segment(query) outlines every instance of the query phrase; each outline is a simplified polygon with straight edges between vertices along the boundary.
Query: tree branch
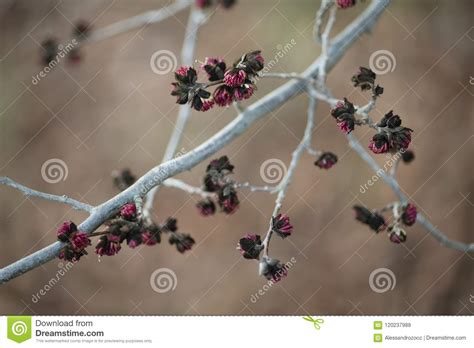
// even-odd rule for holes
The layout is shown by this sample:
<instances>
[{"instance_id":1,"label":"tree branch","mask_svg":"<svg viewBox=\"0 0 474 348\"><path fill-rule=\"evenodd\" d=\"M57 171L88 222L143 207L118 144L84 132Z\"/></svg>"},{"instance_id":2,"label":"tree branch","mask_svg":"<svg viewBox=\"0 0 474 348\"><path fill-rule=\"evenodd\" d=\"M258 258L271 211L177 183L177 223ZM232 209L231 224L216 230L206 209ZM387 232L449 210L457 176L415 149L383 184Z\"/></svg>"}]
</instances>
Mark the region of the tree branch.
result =
<instances>
[{"instance_id":1,"label":"tree branch","mask_svg":"<svg viewBox=\"0 0 474 348\"><path fill-rule=\"evenodd\" d=\"M352 134L348 134L347 137L350 147L354 149L363 160L368 163L372 170L378 174L390 187L398 197L402 203L407 202L408 199L401 189L396 179L392 176L385 173L383 169L379 166L375 160L364 148L360 143ZM474 252L474 243L467 244L449 239L446 235L437 228L420 213L418 211L417 217L417 221L426 228L428 232L440 242L444 246L465 252Z\"/></svg>"},{"instance_id":2,"label":"tree branch","mask_svg":"<svg viewBox=\"0 0 474 348\"><path fill-rule=\"evenodd\" d=\"M69 197L65 195L60 196L42 192L29 188L23 185L18 183L7 177L0 177L0 184L6 185L11 187L22 192L26 196L32 196L41 198L45 200L53 201L66 204L71 206L75 209L85 211L89 213L93 211L94 207L90 205L76 200Z\"/></svg>"},{"instance_id":3,"label":"tree branch","mask_svg":"<svg viewBox=\"0 0 474 348\"><path fill-rule=\"evenodd\" d=\"M303 91L305 86L305 82L292 80L279 87L250 106L226 126L206 141L194 149L181 156L153 168L145 174L134 184L114 197L98 206L93 210L90 216L79 225L79 229L86 232L92 232L119 210L122 205L133 200L136 195L144 196L154 187L160 184L166 179L195 166L215 153L246 131L250 126L263 117ZM337 36L332 41L328 51L327 70L331 70L360 35L372 28L390 0L373 0L367 8ZM56 242L0 270L0 283L4 283L55 258L64 245L60 242ZM322 60L318 58L306 69L303 75L308 78L316 76Z\"/></svg>"}]
</instances>

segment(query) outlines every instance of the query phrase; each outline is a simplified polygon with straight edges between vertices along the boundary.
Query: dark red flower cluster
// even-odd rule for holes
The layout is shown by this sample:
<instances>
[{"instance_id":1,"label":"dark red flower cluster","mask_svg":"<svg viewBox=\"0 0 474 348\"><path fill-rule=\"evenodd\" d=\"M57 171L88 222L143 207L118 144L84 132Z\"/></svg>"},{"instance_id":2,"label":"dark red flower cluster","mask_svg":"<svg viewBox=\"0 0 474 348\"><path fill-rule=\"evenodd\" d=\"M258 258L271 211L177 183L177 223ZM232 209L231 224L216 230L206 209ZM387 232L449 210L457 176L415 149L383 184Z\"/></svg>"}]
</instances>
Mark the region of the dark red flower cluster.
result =
<instances>
[{"instance_id":1,"label":"dark red flower cluster","mask_svg":"<svg viewBox=\"0 0 474 348\"><path fill-rule=\"evenodd\" d=\"M222 211L227 214L231 214L235 212L240 204L235 187L235 182L230 179L227 175L232 174L234 167L229 161L228 156L223 156L219 158L212 160L206 168L206 174L203 180L205 191L214 193L218 204ZM211 198L207 198L199 202L196 205L201 215L206 216L215 214L216 206L214 202Z\"/></svg>"},{"instance_id":2,"label":"dark red flower cluster","mask_svg":"<svg viewBox=\"0 0 474 348\"><path fill-rule=\"evenodd\" d=\"M87 233L78 231L77 227L74 223L70 221L65 221L57 231L57 236L58 240L64 243L67 243L65 247L61 250L59 254L59 258L65 260L73 262L79 261L82 256L87 254L86 248L91 244L91 240L87 237Z\"/></svg>"},{"instance_id":3,"label":"dark red flower cluster","mask_svg":"<svg viewBox=\"0 0 474 348\"><path fill-rule=\"evenodd\" d=\"M405 242L407 238L407 232L399 225L411 226L416 222L417 210L415 206L411 203L407 203L400 206L395 206L395 209L399 209L399 212L395 214L395 218L392 224L388 228L384 217L379 213L375 211L372 212L364 207L360 206L355 206L353 207L356 214L356 219L366 224L377 233L387 228L387 230L390 241L397 244Z\"/></svg>"},{"instance_id":4,"label":"dark red flower cluster","mask_svg":"<svg viewBox=\"0 0 474 348\"><path fill-rule=\"evenodd\" d=\"M390 111L376 124L378 131L372 138L368 146L371 151L377 154L381 153L385 153L389 151L394 152L407 149L411 141L411 129L401 126L402 121L398 115L394 115L392 110Z\"/></svg>"},{"instance_id":5,"label":"dark red flower cluster","mask_svg":"<svg viewBox=\"0 0 474 348\"><path fill-rule=\"evenodd\" d=\"M356 119L355 114L357 110L351 102L350 103L345 97L343 101L339 101L331 111L331 115L335 118L338 126L345 134L348 134L354 130L355 126L363 124L361 121ZM373 98L379 97L383 92L383 88L380 86L375 84L376 74L370 69L364 67L360 67L356 74L351 79L355 87L360 87L362 91L371 90L372 92Z\"/></svg>"},{"instance_id":6,"label":"dark red flower cluster","mask_svg":"<svg viewBox=\"0 0 474 348\"><path fill-rule=\"evenodd\" d=\"M96 247L96 254L101 255L113 256L121 250L121 245L124 241L131 248L135 248L140 245L153 246L160 243L163 234L169 234L169 244L175 244L179 252L183 252L190 249L195 242L188 234L177 233L177 220L173 218L168 218L163 225L161 225L138 218L135 204L125 204L120 211L120 218L111 220L108 225L107 234L103 235Z\"/></svg>"},{"instance_id":7,"label":"dark red flower cluster","mask_svg":"<svg viewBox=\"0 0 474 348\"><path fill-rule=\"evenodd\" d=\"M407 149L411 141L411 133L414 131L409 128L401 126L401 118L390 111L376 124L371 124L372 127L377 129L377 133L372 138L368 146L371 151L377 154L391 152L393 153L398 151ZM356 125L363 125L368 123L370 119L356 119L355 114L357 110L351 102L350 103L345 97L343 101L339 101L331 111L331 115L335 118L338 126L346 135L353 131ZM362 91L371 90L373 100L383 94L384 90L381 86L375 84L376 74L370 68L360 67L356 74L351 79L355 87L360 87Z\"/></svg>"},{"instance_id":8,"label":"dark red flower cluster","mask_svg":"<svg viewBox=\"0 0 474 348\"><path fill-rule=\"evenodd\" d=\"M264 59L259 51L254 51L244 55L232 65L234 66L228 68L224 60L219 58L207 57L201 67L206 74L209 82L203 83L197 82L198 73L193 67L187 66L183 66L175 71L175 76L176 82L172 83L173 87L171 95L176 96L178 104L185 104L189 102L193 108L199 111L206 111L217 105L222 107L230 105L234 101L239 101L250 98L253 94L255 89L255 83L254 78L257 74L264 66ZM212 94L207 90L210 86L218 86Z\"/></svg>"},{"instance_id":9,"label":"dark red flower cluster","mask_svg":"<svg viewBox=\"0 0 474 348\"><path fill-rule=\"evenodd\" d=\"M57 230L58 240L62 242L67 243L60 253L59 258L71 261L77 261L83 255L87 254L86 247L92 244L89 237L99 237L98 241L95 247L95 252L100 256L112 256L118 253L121 249L124 242L131 248L135 248L140 245L152 246L160 243L162 234L169 234L169 243L176 246L177 250L182 253L190 249L196 243L190 235L177 232L177 220L169 217L163 225L159 225L144 219L138 216L135 204L129 203L121 207L120 212L114 219L109 220L106 224L107 227L105 231L88 234L78 231L76 225L71 222L66 222Z\"/></svg>"},{"instance_id":10,"label":"dark red flower cluster","mask_svg":"<svg viewBox=\"0 0 474 348\"><path fill-rule=\"evenodd\" d=\"M263 249L263 247L260 235L248 233L244 237L240 239L236 249L239 250L242 256L247 259L259 259L260 254Z\"/></svg>"},{"instance_id":11,"label":"dark red flower cluster","mask_svg":"<svg viewBox=\"0 0 474 348\"><path fill-rule=\"evenodd\" d=\"M247 259L260 259L260 254L264 248L260 235L249 233L239 240L237 247L243 257ZM264 275L268 280L272 280L273 282L277 282L287 275L288 269L285 265L281 264L279 260L270 258L266 253L260 261L259 271L261 275ZM271 232L272 232L283 238L290 236L293 230L293 227L290 222L290 218L283 214L279 214L271 218Z\"/></svg>"},{"instance_id":12,"label":"dark red flower cluster","mask_svg":"<svg viewBox=\"0 0 474 348\"><path fill-rule=\"evenodd\" d=\"M331 114L336 120L337 125L341 131L342 131L346 134L348 134L354 130L356 122L355 115L356 110L353 104L344 98L343 102L338 102L335 107L331 110Z\"/></svg>"},{"instance_id":13,"label":"dark red flower cluster","mask_svg":"<svg viewBox=\"0 0 474 348\"><path fill-rule=\"evenodd\" d=\"M372 90L373 95L377 97L383 94L384 89L380 86L375 84L376 74L371 69L363 67L359 67L359 69L356 73L351 80L355 87L360 87L362 91Z\"/></svg>"}]
</instances>

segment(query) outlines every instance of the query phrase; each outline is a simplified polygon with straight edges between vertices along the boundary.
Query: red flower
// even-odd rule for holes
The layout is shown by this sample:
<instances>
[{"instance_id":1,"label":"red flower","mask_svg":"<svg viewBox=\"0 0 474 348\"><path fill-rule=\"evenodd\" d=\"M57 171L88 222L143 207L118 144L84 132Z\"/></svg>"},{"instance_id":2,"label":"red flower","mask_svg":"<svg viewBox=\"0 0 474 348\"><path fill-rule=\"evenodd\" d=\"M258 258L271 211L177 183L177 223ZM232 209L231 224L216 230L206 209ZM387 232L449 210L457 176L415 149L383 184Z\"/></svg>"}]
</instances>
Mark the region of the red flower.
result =
<instances>
[{"instance_id":1,"label":"red flower","mask_svg":"<svg viewBox=\"0 0 474 348\"><path fill-rule=\"evenodd\" d=\"M137 212L136 205L132 203L128 203L121 207L120 213L121 217L125 219L126 220L132 221L136 218L137 214Z\"/></svg>"},{"instance_id":2,"label":"red flower","mask_svg":"<svg viewBox=\"0 0 474 348\"><path fill-rule=\"evenodd\" d=\"M240 87L236 87L234 90L234 98L239 101L250 98L253 94L254 93L254 89L251 84L247 85L247 84Z\"/></svg>"},{"instance_id":3,"label":"red flower","mask_svg":"<svg viewBox=\"0 0 474 348\"><path fill-rule=\"evenodd\" d=\"M141 236L143 244L150 246L152 246L158 243L158 241L155 235L148 231L146 231L141 234Z\"/></svg>"},{"instance_id":4,"label":"red flower","mask_svg":"<svg viewBox=\"0 0 474 348\"><path fill-rule=\"evenodd\" d=\"M221 107L230 105L232 103L233 99L232 89L228 86L222 85L215 89L213 96L215 103Z\"/></svg>"},{"instance_id":5,"label":"red flower","mask_svg":"<svg viewBox=\"0 0 474 348\"><path fill-rule=\"evenodd\" d=\"M70 238L70 241L72 249L76 252L82 252L85 248L91 244L91 240L88 238L86 233L77 231L72 234Z\"/></svg>"},{"instance_id":6,"label":"red flower","mask_svg":"<svg viewBox=\"0 0 474 348\"><path fill-rule=\"evenodd\" d=\"M119 238L114 238L117 236L107 235L106 236L102 236L96 246L96 253L100 256L106 255L107 256L112 256L118 253L121 249Z\"/></svg>"},{"instance_id":7,"label":"red flower","mask_svg":"<svg viewBox=\"0 0 474 348\"><path fill-rule=\"evenodd\" d=\"M340 120L336 123L340 130L344 132L345 134L349 134L353 129L348 121L349 120Z\"/></svg>"},{"instance_id":8,"label":"red flower","mask_svg":"<svg viewBox=\"0 0 474 348\"><path fill-rule=\"evenodd\" d=\"M188 66L182 66L178 68L175 72L177 74L181 76L185 77L190 69L192 69L192 67Z\"/></svg>"},{"instance_id":9,"label":"red flower","mask_svg":"<svg viewBox=\"0 0 474 348\"><path fill-rule=\"evenodd\" d=\"M205 100L203 101L201 109L199 111L205 112L206 111L210 110L215 104L215 103L213 99L208 99L210 100Z\"/></svg>"},{"instance_id":10,"label":"red flower","mask_svg":"<svg viewBox=\"0 0 474 348\"><path fill-rule=\"evenodd\" d=\"M231 69L233 70L228 70L224 75L224 81L227 86L232 87L237 87L243 85L246 79L247 75L244 70L238 69Z\"/></svg>"},{"instance_id":11,"label":"red flower","mask_svg":"<svg viewBox=\"0 0 474 348\"><path fill-rule=\"evenodd\" d=\"M290 220L288 216L282 214L278 214L276 217L272 217L272 230L281 237L285 238L291 235L293 228L294 227L290 224Z\"/></svg>"},{"instance_id":12,"label":"red flower","mask_svg":"<svg viewBox=\"0 0 474 348\"><path fill-rule=\"evenodd\" d=\"M389 238L391 242L398 244L403 243L406 241L407 237L407 235L405 231L399 227L395 225L394 226L390 226L388 230L389 234Z\"/></svg>"},{"instance_id":13,"label":"red flower","mask_svg":"<svg viewBox=\"0 0 474 348\"><path fill-rule=\"evenodd\" d=\"M57 236L59 241L66 242L68 241L70 236L73 232L77 231L77 226L71 221L65 221L57 231Z\"/></svg>"},{"instance_id":14,"label":"red flower","mask_svg":"<svg viewBox=\"0 0 474 348\"><path fill-rule=\"evenodd\" d=\"M242 238L240 239L237 248L240 252L243 257L247 259L258 259L260 254L263 249L262 241L260 236L255 234L247 234Z\"/></svg>"},{"instance_id":15,"label":"red flower","mask_svg":"<svg viewBox=\"0 0 474 348\"><path fill-rule=\"evenodd\" d=\"M408 226L412 226L416 221L417 215L417 209L413 204L409 203L403 208L402 219L403 223Z\"/></svg>"},{"instance_id":16,"label":"red flower","mask_svg":"<svg viewBox=\"0 0 474 348\"><path fill-rule=\"evenodd\" d=\"M389 142L388 138L385 133L378 133L373 136L373 137L368 146L371 151L376 154L384 153L388 152L389 148Z\"/></svg>"}]
</instances>

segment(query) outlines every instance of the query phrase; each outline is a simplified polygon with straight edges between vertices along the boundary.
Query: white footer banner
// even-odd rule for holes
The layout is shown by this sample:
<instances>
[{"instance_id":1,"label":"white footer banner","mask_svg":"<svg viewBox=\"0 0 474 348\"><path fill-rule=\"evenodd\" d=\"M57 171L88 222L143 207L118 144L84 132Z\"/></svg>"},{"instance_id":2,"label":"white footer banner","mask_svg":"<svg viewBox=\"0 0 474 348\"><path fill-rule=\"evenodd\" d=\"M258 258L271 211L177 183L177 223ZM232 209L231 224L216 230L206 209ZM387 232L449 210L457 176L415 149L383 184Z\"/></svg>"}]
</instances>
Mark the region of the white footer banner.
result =
<instances>
[{"instance_id":1,"label":"white footer banner","mask_svg":"<svg viewBox=\"0 0 474 348\"><path fill-rule=\"evenodd\" d=\"M474 316L327 316L316 315L312 316L72 316L0 316L0 347L30 347L34 346L51 347L57 346L78 347L97 347L126 345L158 347L237 347L242 348L248 346L292 347L297 346L316 347L327 343L329 348L347 343L347 347L383 347L387 346L412 347L474 347Z\"/></svg>"}]
</instances>

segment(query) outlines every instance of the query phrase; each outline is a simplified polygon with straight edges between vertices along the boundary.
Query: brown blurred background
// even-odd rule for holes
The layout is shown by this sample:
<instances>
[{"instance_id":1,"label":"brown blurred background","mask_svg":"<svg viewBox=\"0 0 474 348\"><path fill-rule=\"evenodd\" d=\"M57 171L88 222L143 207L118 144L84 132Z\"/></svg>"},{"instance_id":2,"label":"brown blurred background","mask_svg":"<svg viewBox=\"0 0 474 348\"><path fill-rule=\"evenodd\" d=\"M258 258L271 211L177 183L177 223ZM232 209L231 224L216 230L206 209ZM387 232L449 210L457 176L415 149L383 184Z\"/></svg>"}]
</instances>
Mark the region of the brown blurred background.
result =
<instances>
[{"instance_id":1,"label":"brown blurred background","mask_svg":"<svg viewBox=\"0 0 474 348\"><path fill-rule=\"evenodd\" d=\"M165 241L160 245L132 250L125 247L117 256L98 259L93 252L72 269L38 301L31 300L57 273L62 264L57 259L0 287L0 313L65 314L292 314L296 313L353 314L472 314L474 310L474 256L442 247L421 226L408 227L408 240L402 247L390 243L385 233L376 235L354 220L350 206L361 202L371 208L382 207L396 197L380 180L363 195L358 190L373 174L368 167L347 145L324 104L317 109L317 124L312 147L333 151L339 156L339 163L329 171L317 169L311 156L304 155L282 209L289 214L295 229L289 240L273 239L271 253L282 260L296 259L288 277L255 300L251 299L267 282L257 274L257 263L243 260L235 249L238 239L248 231L264 235L275 198L264 193L240 192L241 206L235 215L201 218L195 208L196 198L167 187L159 192L154 212L158 221L170 216L178 217L180 230L191 233L198 243L190 254L181 255ZM160 161L177 115L177 106L169 93L172 74L162 76L152 73L149 59L156 50L167 49L179 56L188 10L160 23L82 48L83 62L73 65L64 60L35 86L30 79L41 70L39 43L51 35L62 42L69 41L73 23L82 18L97 28L142 12L166 5L167 0L29 1L1 0L0 5L0 173L36 189L98 204L116 194L111 178L111 171L129 166L139 176ZM350 78L359 65L368 65L370 55L377 50L390 50L396 59L395 70L377 78L386 90L373 114L376 119L393 108L414 131L412 146L417 156L414 164L399 166L399 183L423 213L452 239L473 243L473 100L473 1L407 1L393 2L373 30L373 34L362 36L330 74L328 84L335 95L363 105L368 97L351 87ZM195 59L218 55L232 61L246 51L261 48L267 61L292 39L297 43L278 63L272 72L301 72L321 53L312 40L312 25L319 0L241 1L231 11L218 10L201 30ZM301 95L253 125L248 132L215 155L230 155L237 181L265 184L260 175L260 165L273 157L287 163L304 130L307 99ZM65 219L81 222L86 216L63 205L24 196L8 187L0 187L0 266L4 266L53 242L57 226ZM235 117L233 108L193 114L179 148L186 152L203 142ZM177 276L176 290L161 294L150 287L150 275L158 268L170 268ZM41 178L42 163L53 158L64 160L69 171L66 180L52 185ZM378 294L369 287L370 272L382 267L391 269L397 278L393 290ZM334 32L338 32L367 5L339 12ZM200 185L205 163L178 177L194 185ZM268 79L259 81L253 102L283 82ZM364 128L354 133L366 146L372 133Z\"/></svg>"}]
</instances>

